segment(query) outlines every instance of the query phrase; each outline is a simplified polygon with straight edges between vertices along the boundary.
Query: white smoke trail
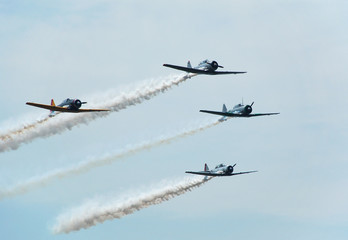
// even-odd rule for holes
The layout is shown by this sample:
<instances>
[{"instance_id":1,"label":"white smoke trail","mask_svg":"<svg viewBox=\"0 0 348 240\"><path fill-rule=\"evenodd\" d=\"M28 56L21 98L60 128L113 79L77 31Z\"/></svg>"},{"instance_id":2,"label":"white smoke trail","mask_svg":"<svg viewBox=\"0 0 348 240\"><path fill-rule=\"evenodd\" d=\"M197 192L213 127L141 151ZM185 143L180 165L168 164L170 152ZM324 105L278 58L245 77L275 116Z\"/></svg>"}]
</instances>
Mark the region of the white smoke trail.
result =
<instances>
[{"instance_id":1,"label":"white smoke trail","mask_svg":"<svg viewBox=\"0 0 348 240\"><path fill-rule=\"evenodd\" d=\"M139 144L128 147L126 147L122 150L114 154L109 155L105 157L100 158L96 158L81 162L77 164L70 167L57 169L46 173L46 174L34 177L22 182L20 182L15 185L2 190L0 190L0 199L13 196L27 192L38 187L43 186L47 184L51 181L55 179L72 176L77 174L81 174L88 171L93 168L102 166L113 162L120 159L144 150L163 144L169 143L177 139L192 135L209 128L217 125L221 122L217 121L213 121L202 124L196 127L184 130L172 135L167 136L163 136L157 139Z\"/></svg>"},{"instance_id":2,"label":"white smoke trail","mask_svg":"<svg viewBox=\"0 0 348 240\"><path fill-rule=\"evenodd\" d=\"M45 122L49 120L49 118L47 115L46 117L35 120L33 123L25 124L23 124L23 126L16 128L17 129L7 131L5 134L1 135L0 136L0 140L5 141L9 141L7 140L13 139L14 136L19 134L23 134L26 130L27 131L31 129L33 129L36 127L40 124Z\"/></svg>"},{"instance_id":3,"label":"white smoke trail","mask_svg":"<svg viewBox=\"0 0 348 240\"><path fill-rule=\"evenodd\" d=\"M89 101L91 107L105 108L110 109L110 112L100 112L72 114L61 114L52 118L47 118L43 120L39 120L33 123L13 131L10 131L0 136L0 152L8 151L17 149L21 144L30 142L37 138L49 137L50 136L61 133L67 130L70 130L74 127L81 124L87 124L95 119L107 116L111 112L119 111L133 105L139 104L146 100L148 100L159 94L169 90L172 86L177 85L194 76L193 74L184 76L180 75L172 76L162 79L146 81L138 85L135 90L116 95L113 93L108 93L98 96L97 102Z\"/></svg>"},{"instance_id":4,"label":"white smoke trail","mask_svg":"<svg viewBox=\"0 0 348 240\"><path fill-rule=\"evenodd\" d=\"M51 231L56 234L63 233L67 233L85 228L85 229L94 226L99 223L102 223L107 220L118 219L152 205L156 205L169 200L201 186L203 184L211 179L211 177L207 178L197 177L187 177L182 180L169 182L162 186L137 195L138 196L130 196L122 200L92 200L85 203L78 207L60 215L56 218L56 222Z\"/></svg>"}]
</instances>

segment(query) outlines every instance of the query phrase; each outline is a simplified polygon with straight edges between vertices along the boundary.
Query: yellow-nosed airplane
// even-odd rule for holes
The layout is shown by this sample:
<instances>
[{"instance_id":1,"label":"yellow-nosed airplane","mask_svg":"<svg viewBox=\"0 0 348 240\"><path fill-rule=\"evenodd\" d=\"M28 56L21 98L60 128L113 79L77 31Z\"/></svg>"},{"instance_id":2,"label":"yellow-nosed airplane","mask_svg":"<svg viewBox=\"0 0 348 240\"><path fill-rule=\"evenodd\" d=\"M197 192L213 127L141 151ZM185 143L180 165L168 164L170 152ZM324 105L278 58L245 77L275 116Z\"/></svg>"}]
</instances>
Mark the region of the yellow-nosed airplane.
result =
<instances>
[{"instance_id":1,"label":"yellow-nosed airplane","mask_svg":"<svg viewBox=\"0 0 348 240\"><path fill-rule=\"evenodd\" d=\"M85 104L88 102L82 102L78 99L73 99L67 98L60 104L56 106L54 101L52 98L51 103L51 105L42 104L30 102L25 103L29 105L49 110L51 111L49 116L54 116L54 111L63 112L79 113L82 112L92 112L109 111L111 110L106 109L81 109L79 108L83 105L81 104Z\"/></svg>"}]
</instances>

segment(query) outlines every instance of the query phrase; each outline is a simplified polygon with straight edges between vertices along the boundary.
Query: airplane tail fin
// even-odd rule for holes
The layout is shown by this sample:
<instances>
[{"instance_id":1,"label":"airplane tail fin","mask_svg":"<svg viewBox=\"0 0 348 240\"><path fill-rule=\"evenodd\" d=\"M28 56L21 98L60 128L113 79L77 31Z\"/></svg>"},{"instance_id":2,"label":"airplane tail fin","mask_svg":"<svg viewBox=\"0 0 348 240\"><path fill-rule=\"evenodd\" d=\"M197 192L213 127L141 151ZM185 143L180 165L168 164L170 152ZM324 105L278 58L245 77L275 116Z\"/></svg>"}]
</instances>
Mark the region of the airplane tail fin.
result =
<instances>
[{"instance_id":1,"label":"airplane tail fin","mask_svg":"<svg viewBox=\"0 0 348 240\"><path fill-rule=\"evenodd\" d=\"M209 168L207 164L205 162L204 171L209 171Z\"/></svg>"},{"instance_id":2,"label":"airplane tail fin","mask_svg":"<svg viewBox=\"0 0 348 240\"><path fill-rule=\"evenodd\" d=\"M51 99L51 106L56 106L54 100L55 99ZM49 117L53 117L54 115L54 111L51 110L49 116Z\"/></svg>"},{"instance_id":3,"label":"airplane tail fin","mask_svg":"<svg viewBox=\"0 0 348 240\"><path fill-rule=\"evenodd\" d=\"M192 66L190 62L191 61L188 61L187 66L188 68L192 68Z\"/></svg>"},{"instance_id":4,"label":"airplane tail fin","mask_svg":"<svg viewBox=\"0 0 348 240\"><path fill-rule=\"evenodd\" d=\"M227 112L227 108L225 104L223 104L222 111L222 112L226 113L224 112Z\"/></svg>"},{"instance_id":5,"label":"airplane tail fin","mask_svg":"<svg viewBox=\"0 0 348 240\"><path fill-rule=\"evenodd\" d=\"M227 112L227 108L225 104L223 104L222 111L224 113L226 113ZM222 122L227 120L227 118L228 117L224 116L220 118L219 121Z\"/></svg>"}]
</instances>

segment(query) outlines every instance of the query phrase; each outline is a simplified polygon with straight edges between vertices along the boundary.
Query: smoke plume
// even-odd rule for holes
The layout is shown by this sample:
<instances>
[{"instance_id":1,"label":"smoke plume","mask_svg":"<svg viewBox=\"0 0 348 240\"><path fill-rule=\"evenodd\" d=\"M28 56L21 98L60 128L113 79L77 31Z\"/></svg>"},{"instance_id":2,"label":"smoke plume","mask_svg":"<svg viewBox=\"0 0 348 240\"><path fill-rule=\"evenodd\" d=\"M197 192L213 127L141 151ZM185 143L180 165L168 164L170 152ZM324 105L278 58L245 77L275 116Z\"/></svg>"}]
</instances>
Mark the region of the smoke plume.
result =
<instances>
[{"instance_id":1,"label":"smoke plume","mask_svg":"<svg viewBox=\"0 0 348 240\"><path fill-rule=\"evenodd\" d=\"M179 76L179 75L153 80L145 81L137 85L135 89L121 94L113 92L104 93L97 96L94 101L88 100L90 108L103 108L110 109L110 112L76 113L61 114L52 118L45 118L19 128L15 130L11 130L0 136L0 152L8 151L17 149L21 144L30 142L37 138L44 138L70 130L77 125L86 124L98 118L105 117L112 112L119 111L133 105L139 104L156 96L161 93L165 92L173 86L175 86L196 75L189 74L191 75Z\"/></svg>"},{"instance_id":2,"label":"smoke plume","mask_svg":"<svg viewBox=\"0 0 348 240\"><path fill-rule=\"evenodd\" d=\"M120 159L142 151L148 149L158 146L163 144L170 143L175 140L198 133L219 124L219 121L214 121L201 124L196 127L182 130L175 133L171 135L163 136L159 138L139 144L126 147L114 154L110 154L106 156L97 158L93 158L89 160L83 161L75 165L69 167L56 169L41 175L33 177L25 181L16 184L0 191L0 199L13 196L27 192L38 187L43 186L56 179L72 176L86 172L94 168L103 166L111 163Z\"/></svg>"},{"instance_id":3,"label":"smoke plume","mask_svg":"<svg viewBox=\"0 0 348 240\"><path fill-rule=\"evenodd\" d=\"M100 223L102 223L107 220L118 219L150 206L159 204L186 193L200 186L211 179L206 177L187 177L182 180L169 182L162 186L139 194L135 196L131 196L127 197L122 200L92 200L85 203L80 206L58 216L55 224L52 229L53 233L57 234L62 233L67 233L85 228L86 229Z\"/></svg>"}]
</instances>

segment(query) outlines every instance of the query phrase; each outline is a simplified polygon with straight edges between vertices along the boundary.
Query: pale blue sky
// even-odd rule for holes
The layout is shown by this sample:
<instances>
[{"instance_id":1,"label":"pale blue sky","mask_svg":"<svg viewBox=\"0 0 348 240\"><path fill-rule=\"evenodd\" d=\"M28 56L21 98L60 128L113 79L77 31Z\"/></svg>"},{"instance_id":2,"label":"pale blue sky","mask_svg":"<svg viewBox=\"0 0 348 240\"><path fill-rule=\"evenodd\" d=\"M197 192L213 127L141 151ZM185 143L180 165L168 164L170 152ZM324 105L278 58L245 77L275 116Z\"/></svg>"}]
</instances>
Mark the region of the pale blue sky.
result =
<instances>
[{"instance_id":1,"label":"pale blue sky","mask_svg":"<svg viewBox=\"0 0 348 240\"><path fill-rule=\"evenodd\" d=\"M103 167L96 168L84 174L57 180L27 193L0 201L0 232L3 239L133 239L137 238L192 239L210 239L218 236L223 239L348 239L347 147L347 91L348 32L348 3L344 1L181 1L82 1L0 1L0 99L2 106L0 117L0 132L46 112L24 105L28 101L48 103L52 97L58 102L68 97L75 97L88 101L88 97L104 93L112 89L120 91L147 79L164 77L178 72L162 67L162 63L183 64L190 59L193 65L206 58L216 60L228 70L247 70L247 74L235 76L197 76L150 100L58 135L24 144L18 150L0 153L0 188L5 187L57 168L69 166L92 157L114 152L126 146L192 127L216 117L199 113L199 109L219 110L224 102L229 108L243 99L245 104L255 101L254 112L281 111L279 116L249 119L233 119L200 133L137 154ZM117 196L133 190L143 189L162 180L184 177L185 170L200 170L206 161L211 167L221 162L232 164L237 163L237 170L260 170L257 174L232 178L214 179L200 188L164 203L94 227L69 234L52 235L49 228L60 213L92 197L108 195Z\"/></svg>"}]
</instances>

